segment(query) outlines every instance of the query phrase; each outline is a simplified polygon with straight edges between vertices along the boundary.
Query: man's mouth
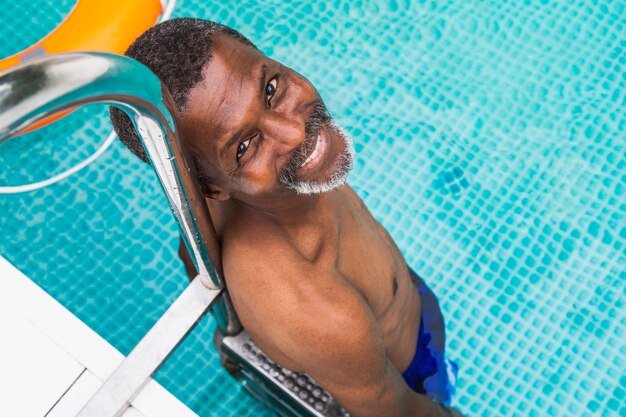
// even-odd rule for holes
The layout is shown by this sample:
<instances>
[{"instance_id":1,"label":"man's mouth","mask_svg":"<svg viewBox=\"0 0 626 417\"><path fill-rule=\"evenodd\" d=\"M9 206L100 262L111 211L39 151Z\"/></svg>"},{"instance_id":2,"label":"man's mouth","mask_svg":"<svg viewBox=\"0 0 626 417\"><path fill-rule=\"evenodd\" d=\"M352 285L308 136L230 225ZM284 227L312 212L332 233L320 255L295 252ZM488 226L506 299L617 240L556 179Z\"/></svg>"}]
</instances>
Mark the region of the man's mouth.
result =
<instances>
[{"instance_id":1,"label":"man's mouth","mask_svg":"<svg viewBox=\"0 0 626 417\"><path fill-rule=\"evenodd\" d=\"M316 160L320 155L324 144L324 141L321 133L318 133L315 143L315 144L311 152L305 161L301 164L300 168L304 167L308 165L312 162Z\"/></svg>"},{"instance_id":2,"label":"man's mouth","mask_svg":"<svg viewBox=\"0 0 626 417\"><path fill-rule=\"evenodd\" d=\"M330 124L332 120L322 102L314 107L313 111L305 125L305 140L292 156L282 169L280 179L282 183L289 186L303 180L302 176L311 176L315 170L321 167L327 156L330 144L330 140L329 135L331 132Z\"/></svg>"}]
</instances>

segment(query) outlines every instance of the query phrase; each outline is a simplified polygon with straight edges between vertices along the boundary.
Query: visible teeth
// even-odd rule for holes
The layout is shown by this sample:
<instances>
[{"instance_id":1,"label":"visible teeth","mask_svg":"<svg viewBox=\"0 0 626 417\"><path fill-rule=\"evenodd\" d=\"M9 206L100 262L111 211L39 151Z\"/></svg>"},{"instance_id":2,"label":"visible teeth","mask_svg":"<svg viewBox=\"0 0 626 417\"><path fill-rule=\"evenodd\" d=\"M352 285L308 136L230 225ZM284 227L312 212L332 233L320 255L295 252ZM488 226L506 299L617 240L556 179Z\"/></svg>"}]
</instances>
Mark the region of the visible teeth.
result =
<instances>
[{"instance_id":1,"label":"visible teeth","mask_svg":"<svg viewBox=\"0 0 626 417\"><path fill-rule=\"evenodd\" d=\"M321 139L319 134L318 134L315 147L313 151L305 161L302 165L302 167L306 165L317 157L319 153L321 145Z\"/></svg>"}]
</instances>

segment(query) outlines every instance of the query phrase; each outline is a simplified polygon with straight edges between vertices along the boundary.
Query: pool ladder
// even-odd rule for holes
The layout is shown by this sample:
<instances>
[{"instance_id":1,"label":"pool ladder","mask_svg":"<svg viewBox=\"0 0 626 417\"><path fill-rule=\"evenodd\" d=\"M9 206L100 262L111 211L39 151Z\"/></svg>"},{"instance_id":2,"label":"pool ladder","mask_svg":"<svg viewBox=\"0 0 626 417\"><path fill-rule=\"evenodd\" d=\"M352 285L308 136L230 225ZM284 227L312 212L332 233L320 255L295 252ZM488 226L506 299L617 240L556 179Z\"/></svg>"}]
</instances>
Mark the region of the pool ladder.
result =
<instances>
[{"instance_id":1,"label":"pool ladder","mask_svg":"<svg viewBox=\"0 0 626 417\"><path fill-rule=\"evenodd\" d=\"M121 415L144 385L176 346L180 343L207 311L211 310L217 322L216 344L224 362L234 365L233 371L249 392L283 416L310 417L349 417L348 413L309 376L282 368L265 355L254 343L239 321L224 288L220 250L208 209L197 183L193 164L180 138L176 123L174 106L168 91L150 70L135 60L117 55L100 53L69 53L40 58L0 74L0 143L18 135L21 131L53 114L87 104L100 103L117 107L124 111L133 121L179 225L183 241L198 272L193 280L78 414L79 417L111 417Z\"/></svg>"}]
</instances>

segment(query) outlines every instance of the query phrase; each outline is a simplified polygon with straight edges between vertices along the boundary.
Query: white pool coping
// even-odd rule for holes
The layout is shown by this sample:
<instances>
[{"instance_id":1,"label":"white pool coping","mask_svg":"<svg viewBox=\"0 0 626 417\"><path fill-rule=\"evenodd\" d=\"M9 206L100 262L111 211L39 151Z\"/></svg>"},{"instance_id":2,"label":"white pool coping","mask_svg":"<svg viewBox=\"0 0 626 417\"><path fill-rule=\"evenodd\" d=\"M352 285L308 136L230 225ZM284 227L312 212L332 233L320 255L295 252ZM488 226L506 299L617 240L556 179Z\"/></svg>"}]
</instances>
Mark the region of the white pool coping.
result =
<instances>
[{"instance_id":1,"label":"white pool coping","mask_svg":"<svg viewBox=\"0 0 626 417\"><path fill-rule=\"evenodd\" d=\"M0 345L0 416L74 417L78 412L124 359L123 355L0 255L0 333L2 337ZM195 413L158 383L151 379L133 401L123 417L198 417Z\"/></svg>"}]
</instances>

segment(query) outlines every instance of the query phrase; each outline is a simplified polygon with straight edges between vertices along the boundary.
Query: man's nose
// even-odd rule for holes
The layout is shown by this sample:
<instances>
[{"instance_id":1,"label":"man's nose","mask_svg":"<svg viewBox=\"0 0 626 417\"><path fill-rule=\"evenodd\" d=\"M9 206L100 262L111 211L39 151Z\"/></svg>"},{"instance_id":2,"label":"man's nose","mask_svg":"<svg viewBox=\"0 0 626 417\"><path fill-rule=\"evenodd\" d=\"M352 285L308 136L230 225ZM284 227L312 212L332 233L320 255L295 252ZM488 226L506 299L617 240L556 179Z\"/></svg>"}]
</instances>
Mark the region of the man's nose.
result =
<instances>
[{"instance_id":1,"label":"man's nose","mask_svg":"<svg viewBox=\"0 0 626 417\"><path fill-rule=\"evenodd\" d=\"M261 128L265 138L271 140L285 152L290 152L298 146L304 141L305 129L305 120L302 114L294 112L268 112L262 116L261 124Z\"/></svg>"}]
</instances>

